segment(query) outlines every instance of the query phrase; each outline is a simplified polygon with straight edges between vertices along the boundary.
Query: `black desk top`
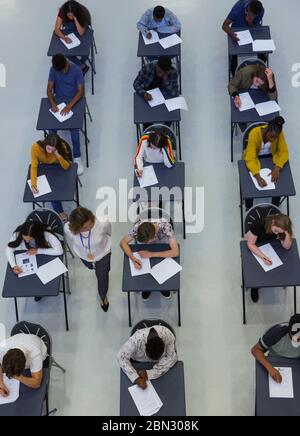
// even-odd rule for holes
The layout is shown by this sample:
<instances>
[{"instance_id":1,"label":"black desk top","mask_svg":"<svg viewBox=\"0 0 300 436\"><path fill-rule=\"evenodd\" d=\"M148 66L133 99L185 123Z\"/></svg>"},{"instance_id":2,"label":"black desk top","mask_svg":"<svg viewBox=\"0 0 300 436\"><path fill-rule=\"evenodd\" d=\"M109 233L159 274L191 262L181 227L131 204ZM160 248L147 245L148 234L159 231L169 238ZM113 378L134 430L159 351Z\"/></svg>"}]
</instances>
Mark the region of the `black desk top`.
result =
<instances>
[{"instance_id":1,"label":"black desk top","mask_svg":"<svg viewBox=\"0 0 300 436\"><path fill-rule=\"evenodd\" d=\"M124 254L123 272L122 289L123 292L141 292L148 291L155 292L172 291L176 291L180 290L180 272L161 285L159 285L155 279L149 274L140 276L132 277L130 267L129 258ZM158 252L167 250L170 248L168 244L133 244L131 246L132 252L135 252L143 250L152 251ZM151 258L150 260L151 268L165 259L159 258ZM173 259L180 264L180 257Z\"/></svg>"},{"instance_id":2,"label":"black desk top","mask_svg":"<svg viewBox=\"0 0 300 436\"><path fill-rule=\"evenodd\" d=\"M38 130L62 130L81 129L83 128L86 103L85 97L83 97L73 108L72 110L74 114L71 118L61 123L55 117L49 110L51 106L47 98L42 98L38 118L36 129ZM64 102L67 103L67 101Z\"/></svg>"},{"instance_id":3,"label":"black desk top","mask_svg":"<svg viewBox=\"0 0 300 436\"><path fill-rule=\"evenodd\" d=\"M254 184L244 161L239 161L238 166L240 181L242 197L244 199L273 197L280 197L295 196L296 194L294 183L289 162L285 166L280 173L280 177L279 181L275 183L276 189L274 190L264 190L260 191L256 188ZM260 159L261 163L261 168L269 168L271 171L274 167L273 160L270 158L266 159Z\"/></svg>"},{"instance_id":4,"label":"black desk top","mask_svg":"<svg viewBox=\"0 0 300 436\"><path fill-rule=\"evenodd\" d=\"M237 42L233 41L229 35L228 37L228 51L229 55L243 55L261 53L272 53L272 51L257 52L253 52L252 44L242 45L244 46L239 46ZM271 34L269 26L257 26L259 27L242 28L236 27L231 29L236 32L240 31L249 30L254 40L260 39L263 40L267 40L271 39Z\"/></svg>"},{"instance_id":5,"label":"black desk top","mask_svg":"<svg viewBox=\"0 0 300 436\"><path fill-rule=\"evenodd\" d=\"M240 111L236 107L234 103L234 99L230 96L231 110L231 121L234 123L239 123L262 122L269 122L281 114L277 112L264 116L260 116L255 108L248 110L244 111ZM257 104L263 103L269 101L268 97L263 91L259 90L241 90L240 93L245 92L249 92L250 95L254 103Z\"/></svg>"},{"instance_id":6,"label":"black desk top","mask_svg":"<svg viewBox=\"0 0 300 436\"><path fill-rule=\"evenodd\" d=\"M163 376L158 379L151 381L155 389L163 404L162 408L160 410L155 416L168 416L172 417L179 416L186 416L185 386L184 375L184 367L183 362L179 361ZM132 384L126 375L121 371L120 396L120 416L140 416L128 389ZM134 363L134 367L138 370L143 369L151 369L154 365L147 363Z\"/></svg>"},{"instance_id":7,"label":"black desk top","mask_svg":"<svg viewBox=\"0 0 300 436\"><path fill-rule=\"evenodd\" d=\"M256 362L256 416L300 416L300 361L296 359L289 359L269 357L268 359L274 367L291 367L293 373L294 399L274 398L270 398L269 393L269 380L268 373L262 365Z\"/></svg>"},{"instance_id":8,"label":"black desk top","mask_svg":"<svg viewBox=\"0 0 300 436\"><path fill-rule=\"evenodd\" d=\"M181 44L165 49L161 46L159 42L158 42L154 44L146 45L143 38L141 33L139 33L138 47L137 56L140 57L157 57L164 56L173 57L180 56L181 52ZM160 40L161 39L170 36L170 34L164 34L159 33ZM176 34L180 37L180 31Z\"/></svg>"},{"instance_id":9,"label":"black desk top","mask_svg":"<svg viewBox=\"0 0 300 436\"><path fill-rule=\"evenodd\" d=\"M157 123L172 122L181 120L181 114L180 110L177 110L169 112L165 104L160 105L153 108L151 108L149 104L141 97L138 94L134 93L134 124Z\"/></svg>"},{"instance_id":10,"label":"black desk top","mask_svg":"<svg viewBox=\"0 0 300 436\"><path fill-rule=\"evenodd\" d=\"M300 286L300 262L298 249L296 240L294 240L291 249L287 250L283 248L279 240L277 240L270 243L282 261L283 265L275 269L268 272L265 272L248 248L246 240L240 243L241 251L242 265L244 276L245 288L258 288ZM260 246L265 244L257 244Z\"/></svg>"},{"instance_id":11,"label":"black desk top","mask_svg":"<svg viewBox=\"0 0 300 436\"><path fill-rule=\"evenodd\" d=\"M87 28L85 33L82 37L76 32L66 31L68 30L62 30L65 35L72 33L76 33L75 34L81 42L81 44L73 49L69 49L63 44L58 36L53 32L49 48L46 56L53 56L56 54L62 54L66 56L66 57L71 56L89 56L91 47L93 42L93 36L94 32L91 28Z\"/></svg>"}]
</instances>

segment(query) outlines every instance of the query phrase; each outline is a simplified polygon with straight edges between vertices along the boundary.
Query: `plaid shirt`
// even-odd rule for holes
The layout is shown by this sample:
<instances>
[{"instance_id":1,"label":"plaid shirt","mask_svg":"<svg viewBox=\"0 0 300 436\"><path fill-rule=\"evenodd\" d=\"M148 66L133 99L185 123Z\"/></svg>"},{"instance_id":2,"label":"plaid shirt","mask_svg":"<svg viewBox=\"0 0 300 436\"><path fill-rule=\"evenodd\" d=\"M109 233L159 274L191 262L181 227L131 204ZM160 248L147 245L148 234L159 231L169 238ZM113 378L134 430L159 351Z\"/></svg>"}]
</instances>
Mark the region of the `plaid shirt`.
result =
<instances>
[{"instance_id":1,"label":"plaid shirt","mask_svg":"<svg viewBox=\"0 0 300 436\"><path fill-rule=\"evenodd\" d=\"M145 66L139 73L137 77L134 82L134 89L139 95L143 97L146 92L151 89L151 85L155 77L155 70L156 62L154 63L150 63ZM164 81L161 87L162 92L166 98L176 97L179 95L178 78L178 73L176 69L172 66L169 76L168 80Z\"/></svg>"}]
</instances>

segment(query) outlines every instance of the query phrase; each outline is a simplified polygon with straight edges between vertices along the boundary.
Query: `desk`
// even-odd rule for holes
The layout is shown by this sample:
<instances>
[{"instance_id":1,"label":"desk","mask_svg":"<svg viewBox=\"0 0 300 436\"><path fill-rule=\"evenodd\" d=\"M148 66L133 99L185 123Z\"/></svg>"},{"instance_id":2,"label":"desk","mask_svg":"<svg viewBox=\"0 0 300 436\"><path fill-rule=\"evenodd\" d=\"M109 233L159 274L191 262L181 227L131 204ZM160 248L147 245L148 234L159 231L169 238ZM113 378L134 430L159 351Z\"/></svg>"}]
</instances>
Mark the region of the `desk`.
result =
<instances>
[{"instance_id":1,"label":"desk","mask_svg":"<svg viewBox=\"0 0 300 436\"><path fill-rule=\"evenodd\" d=\"M92 93L94 96L94 77L96 73L95 64L94 41L94 32L91 28L87 28L83 36L81 36L76 32L72 32L65 30L61 30L65 35L71 33L75 33L80 41L80 45L72 49L68 49L61 41L59 37L53 32L49 48L46 56L53 56L56 54L62 54L67 57L78 56L87 56L91 67L92 89Z\"/></svg>"},{"instance_id":2,"label":"desk","mask_svg":"<svg viewBox=\"0 0 300 436\"><path fill-rule=\"evenodd\" d=\"M280 174L280 178L278 182L276 182L276 190L267 190L259 191L254 184L244 161L239 161L238 164L240 192L240 206L241 220L242 238L244 234L243 201L247 199L251 199L275 197L283 197L282 203L286 198L287 202L287 214L289 217L289 196L295 196L296 194L293 178L289 162L285 165ZM274 166L272 159L268 158L269 159L260 159L261 163L261 168L268 168L272 170Z\"/></svg>"},{"instance_id":3,"label":"desk","mask_svg":"<svg viewBox=\"0 0 300 436\"><path fill-rule=\"evenodd\" d=\"M17 298L52 297L58 296L60 292L60 284L62 280L62 291L64 300L64 304L66 328L67 332L69 328L66 295L65 275L58 277L44 286L37 275L33 275L20 278L15 274L8 263L5 277L2 295L3 298L14 298L17 323L19 320ZM38 268L39 267L55 259L55 256L36 255ZM63 256L59 256L60 260L63 261Z\"/></svg>"},{"instance_id":4,"label":"desk","mask_svg":"<svg viewBox=\"0 0 300 436\"><path fill-rule=\"evenodd\" d=\"M181 68L181 44L171 47L167 49L164 49L159 42L154 44L146 45L144 41L143 37L141 33L139 33L137 56L141 59L142 69L145 65L147 58L157 58L163 56L176 59L176 65L179 76L179 84L180 94L182 91ZM159 39L166 38L172 34L159 33ZM181 32L176 33L180 38Z\"/></svg>"},{"instance_id":5,"label":"desk","mask_svg":"<svg viewBox=\"0 0 300 436\"><path fill-rule=\"evenodd\" d=\"M41 102L36 129L36 130L40 131L44 131L44 136L47 136L47 131L54 130L68 130L79 129L84 135L85 139L86 159L87 167L89 167L88 150L88 145L89 141L87 133L86 105L86 99L84 96L73 108L72 110L74 114L71 118L62 123L57 120L53 114L49 110L51 106L47 98L43 98ZM58 105L62 101L57 101Z\"/></svg>"},{"instance_id":6,"label":"desk","mask_svg":"<svg viewBox=\"0 0 300 436\"><path fill-rule=\"evenodd\" d=\"M290 250L285 250L281 245L280 241L277 240L270 243L282 261L283 265L269 272L265 272L248 248L246 241L240 242L242 270L242 286L243 308L243 323L246 324L246 317L245 294L246 289L253 288L294 287L294 312L297 313L297 291L296 287L300 285L300 262L298 249L296 240L294 240ZM265 243L261 244L257 246L265 245Z\"/></svg>"},{"instance_id":7,"label":"desk","mask_svg":"<svg viewBox=\"0 0 300 436\"><path fill-rule=\"evenodd\" d=\"M155 416L168 416L172 417L179 416L186 416L185 386L184 375L184 366L183 362L179 361L164 375L158 379L151 381L161 400L163 405L159 412ZM127 388L132 386L131 382L121 369L120 398L120 416L140 416L138 411ZM154 366L150 363L134 363L135 370L150 369Z\"/></svg>"},{"instance_id":8,"label":"desk","mask_svg":"<svg viewBox=\"0 0 300 436\"><path fill-rule=\"evenodd\" d=\"M145 188L140 188L140 186L136 175L134 172L134 185L133 202L142 202L144 201L141 195L144 189L147 193L149 203L152 201L156 202L177 201L182 203L183 233L185 240L186 238L185 211L185 164L182 162L176 162L173 168L168 168L163 164L151 164L145 163L145 166L153 165L159 184ZM174 189L174 195L170 195L171 189ZM162 192L158 192L161 188Z\"/></svg>"},{"instance_id":9,"label":"desk","mask_svg":"<svg viewBox=\"0 0 300 436\"><path fill-rule=\"evenodd\" d=\"M23 199L23 203L32 203L35 210L35 204L50 202L54 201L75 202L78 208L79 206L79 191L78 187L77 164L72 163L69 170L64 170L59 164L55 165L39 164L38 169L38 176L46 175L50 186L52 190L52 192L37 198L34 197L30 188L27 182L30 178L31 165L29 166Z\"/></svg>"},{"instance_id":10,"label":"desk","mask_svg":"<svg viewBox=\"0 0 300 436\"><path fill-rule=\"evenodd\" d=\"M233 138L235 129L239 123L254 123L258 122L267 123L272 120L281 114L277 112L261 117L255 108L245 111L241 111L236 107L234 103L234 99L230 96L231 112L231 162L233 162ZM263 103L269 101L268 97L263 91L259 90L249 90L247 91L243 90L249 93L252 99L255 104Z\"/></svg>"},{"instance_id":11,"label":"desk","mask_svg":"<svg viewBox=\"0 0 300 436\"><path fill-rule=\"evenodd\" d=\"M134 122L136 126L137 130L137 142L139 143L140 138L142 134L143 128L143 124L150 123L148 124L165 123L175 123L176 127L176 133L178 137L179 155L179 161L182 158L181 153L181 137L180 128L181 114L180 110L177 110L169 112L165 104L160 105L153 108L151 108L148 102L147 102L141 97L136 93L134 93Z\"/></svg>"},{"instance_id":12,"label":"desk","mask_svg":"<svg viewBox=\"0 0 300 436\"><path fill-rule=\"evenodd\" d=\"M33 416L42 416L43 406L47 393L47 387L49 380L49 370L44 368L43 371L43 377L41 387L37 390L28 388L24 384L20 384L20 393L19 397L16 402L4 405L0 405L0 416L2 417Z\"/></svg>"},{"instance_id":13,"label":"desk","mask_svg":"<svg viewBox=\"0 0 300 436\"><path fill-rule=\"evenodd\" d=\"M267 65L269 65L269 55L273 51L261 52L254 52L252 44L245 45L240 47L237 42L233 41L231 37L228 34L228 61L229 81L231 77L230 73L232 57L235 56L245 56L250 55L252 56L258 54L265 54L267 57ZM231 29L235 32L249 30L252 36L253 40L259 39L266 40L271 39L271 34L269 26L259 26L257 27L243 28L237 27Z\"/></svg>"},{"instance_id":14,"label":"desk","mask_svg":"<svg viewBox=\"0 0 300 436\"><path fill-rule=\"evenodd\" d=\"M255 416L272 416L276 417L283 416L300 416L300 362L296 359L291 359L268 357L268 359L273 366L278 367L291 367L293 373L294 399L274 398L269 398L269 380L268 373L262 365L256 362L256 389L255 412Z\"/></svg>"},{"instance_id":15,"label":"desk","mask_svg":"<svg viewBox=\"0 0 300 436\"><path fill-rule=\"evenodd\" d=\"M149 274L141 276L132 277L130 267L129 258L124 254L122 288L122 292L127 292L128 298L128 309L129 327L133 326L132 325L131 308L130 293L135 292L135 293L146 292L165 292L163 291L177 292L178 298L178 325L181 326L181 316L180 293L180 273L177 274L160 286L155 279ZM143 250L159 252L167 250L170 248L168 244L131 244L132 253ZM164 259L158 258L150 258L151 268L160 262ZM173 259L179 263L180 263L180 257Z\"/></svg>"}]
</instances>

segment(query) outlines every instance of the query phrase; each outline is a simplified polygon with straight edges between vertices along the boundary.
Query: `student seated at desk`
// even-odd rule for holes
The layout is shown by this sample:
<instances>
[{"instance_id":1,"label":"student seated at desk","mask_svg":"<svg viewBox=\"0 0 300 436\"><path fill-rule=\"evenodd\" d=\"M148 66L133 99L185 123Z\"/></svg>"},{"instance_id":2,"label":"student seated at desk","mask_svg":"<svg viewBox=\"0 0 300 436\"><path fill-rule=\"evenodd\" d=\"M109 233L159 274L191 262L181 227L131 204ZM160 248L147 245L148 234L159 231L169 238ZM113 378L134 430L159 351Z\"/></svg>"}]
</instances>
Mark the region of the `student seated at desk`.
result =
<instances>
[{"instance_id":1,"label":"student seated at desk","mask_svg":"<svg viewBox=\"0 0 300 436\"><path fill-rule=\"evenodd\" d=\"M50 70L47 91L47 96L53 112L58 112L57 104L60 102L65 102L66 106L61 113L63 115L67 115L80 100L84 95L85 92L84 87L84 79L80 67L70 62L61 54L58 54L52 57L52 67ZM78 167L78 176L82 175L84 170L81 158L80 141L80 132L78 128L70 130L73 148L74 163L77 163ZM51 133L56 133L58 132L52 129Z\"/></svg>"},{"instance_id":2,"label":"student seated at desk","mask_svg":"<svg viewBox=\"0 0 300 436\"><path fill-rule=\"evenodd\" d=\"M141 263L137 258L133 256L132 250L129 244L133 241L142 244L169 244L170 249L162 252L138 251L142 258L174 258L179 256L179 247L171 224L164 217L153 222L149 221L145 222L140 219L122 240L120 246L124 252L132 261L137 269L141 269ZM151 292L142 292L142 297L143 301L147 301L150 298ZM170 299L171 295L169 291L160 293L167 299Z\"/></svg>"},{"instance_id":3,"label":"student seated at desk","mask_svg":"<svg viewBox=\"0 0 300 436\"><path fill-rule=\"evenodd\" d=\"M87 8L75 0L71 0L63 4L59 10L55 26L55 33L58 37L63 39L67 44L72 42L72 40L62 32L62 29L70 33L78 32L79 36L83 36L86 30L91 23L91 17L90 13ZM80 66L84 75L89 70L89 66L86 63L88 59L88 56L83 56L79 58L75 56L68 56L68 59L72 62Z\"/></svg>"},{"instance_id":4,"label":"student seated at desk","mask_svg":"<svg viewBox=\"0 0 300 436\"><path fill-rule=\"evenodd\" d=\"M148 9L143 15L137 24L137 27L140 32L149 39L152 39L151 29L160 33L172 34L181 31L181 24L179 20L174 13L167 9L161 6L157 6L154 8Z\"/></svg>"},{"instance_id":5,"label":"student seated at desk","mask_svg":"<svg viewBox=\"0 0 300 436\"><path fill-rule=\"evenodd\" d=\"M37 184L37 177L38 167L39 163L48 164L59 164L64 170L68 170L71 165L70 163L71 157L68 152L69 150L69 145L62 139L56 134L50 134L42 141L38 141L32 145L31 152L31 188L33 193L38 193ZM63 209L62 202L56 201L51 203L53 208L59 215L64 222L67 218L67 216Z\"/></svg>"},{"instance_id":6,"label":"student seated at desk","mask_svg":"<svg viewBox=\"0 0 300 436\"><path fill-rule=\"evenodd\" d=\"M172 168L175 163L175 159L173 153L172 144L169 138L166 136L157 132L151 132L142 136L139 145L138 149L135 156L135 165L137 172L138 177L142 177L144 165L143 159L144 160L149 163L163 163L168 168Z\"/></svg>"},{"instance_id":7,"label":"student seated at desk","mask_svg":"<svg viewBox=\"0 0 300 436\"><path fill-rule=\"evenodd\" d=\"M35 335L22 333L10 337L0 343L0 396L5 397L9 396L9 390L5 385L3 379L3 373L10 379L15 379L30 388L35 389L40 388L43 375L43 363L47 357L47 348L42 339ZM24 376L23 374L26 369L30 369L31 376Z\"/></svg>"},{"instance_id":8,"label":"student seated at desk","mask_svg":"<svg viewBox=\"0 0 300 436\"><path fill-rule=\"evenodd\" d=\"M147 387L147 380L152 380L157 379L165 374L174 366L178 359L176 349L175 337L169 329L160 325L138 330L124 345L121 349L118 355L118 361L122 370L132 383L136 384L144 391ZM132 364L132 360L139 362L156 362L151 370L141 370L137 373Z\"/></svg>"},{"instance_id":9,"label":"student seated at desk","mask_svg":"<svg viewBox=\"0 0 300 436\"><path fill-rule=\"evenodd\" d=\"M258 126L251 131L249 135L248 144L244 153L244 159L248 169L257 180L260 187L265 187L267 183L260 175L261 165L260 158L273 158L274 167L272 171L272 182L276 182L279 181L281 169L285 166L289 159L289 155L288 148L283 131L283 126L285 123L285 119L279 116L274 119L268 124L264 126ZM246 209L250 209L253 205L253 199L246 199ZM271 200L274 205L279 206L281 200L280 197L275 197Z\"/></svg>"},{"instance_id":10,"label":"student seated at desk","mask_svg":"<svg viewBox=\"0 0 300 436\"><path fill-rule=\"evenodd\" d=\"M279 357L290 359L300 359L300 315L298 314L292 316L289 323L278 324L272 327L262 336L257 344L251 350L252 354L255 358L267 371L275 382L280 383L283 381L280 373L265 357L266 353L270 357Z\"/></svg>"},{"instance_id":11,"label":"student seated at desk","mask_svg":"<svg viewBox=\"0 0 300 436\"><path fill-rule=\"evenodd\" d=\"M250 226L249 230L245 236L249 250L254 254L263 260L266 265L272 265L272 261L262 252L256 244L259 243L268 243L273 241L279 239L283 248L288 250L292 247L293 237L292 222L288 216L282 214L272 215L268 215L269 211L269 208L259 208L260 219L256 219ZM252 287L251 292L251 299L256 303L259 299L258 289Z\"/></svg>"}]
</instances>

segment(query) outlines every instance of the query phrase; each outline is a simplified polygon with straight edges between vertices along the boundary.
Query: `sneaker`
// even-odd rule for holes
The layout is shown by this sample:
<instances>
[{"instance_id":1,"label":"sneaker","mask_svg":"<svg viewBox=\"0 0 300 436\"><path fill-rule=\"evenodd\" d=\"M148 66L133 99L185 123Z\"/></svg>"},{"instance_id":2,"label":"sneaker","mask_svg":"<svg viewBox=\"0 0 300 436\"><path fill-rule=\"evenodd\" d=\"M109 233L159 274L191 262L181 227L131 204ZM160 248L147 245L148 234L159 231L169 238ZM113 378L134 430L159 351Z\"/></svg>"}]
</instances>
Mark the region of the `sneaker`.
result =
<instances>
[{"instance_id":1,"label":"sneaker","mask_svg":"<svg viewBox=\"0 0 300 436\"><path fill-rule=\"evenodd\" d=\"M38 302L42 300L42 297L35 297L34 300L36 302Z\"/></svg>"},{"instance_id":2,"label":"sneaker","mask_svg":"<svg viewBox=\"0 0 300 436\"><path fill-rule=\"evenodd\" d=\"M142 292L142 299L144 302L148 301L151 295L151 292Z\"/></svg>"},{"instance_id":3,"label":"sneaker","mask_svg":"<svg viewBox=\"0 0 300 436\"><path fill-rule=\"evenodd\" d=\"M74 164L75 162L78 166L77 171L77 175L80 176L84 173L84 169L83 164L81 158L74 158Z\"/></svg>"},{"instance_id":4,"label":"sneaker","mask_svg":"<svg viewBox=\"0 0 300 436\"><path fill-rule=\"evenodd\" d=\"M251 298L254 303L257 303L259 299L259 289L255 288L252 288L251 291Z\"/></svg>"},{"instance_id":5,"label":"sneaker","mask_svg":"<svg viewBox=\"0 0 300 436\"><path fill-rule=\"evenodd\" d=\"M164 291L166 292L161 292L162 296L167 300L171 299L171 292L169 291Z\"/></svg>"}]
</instances>

